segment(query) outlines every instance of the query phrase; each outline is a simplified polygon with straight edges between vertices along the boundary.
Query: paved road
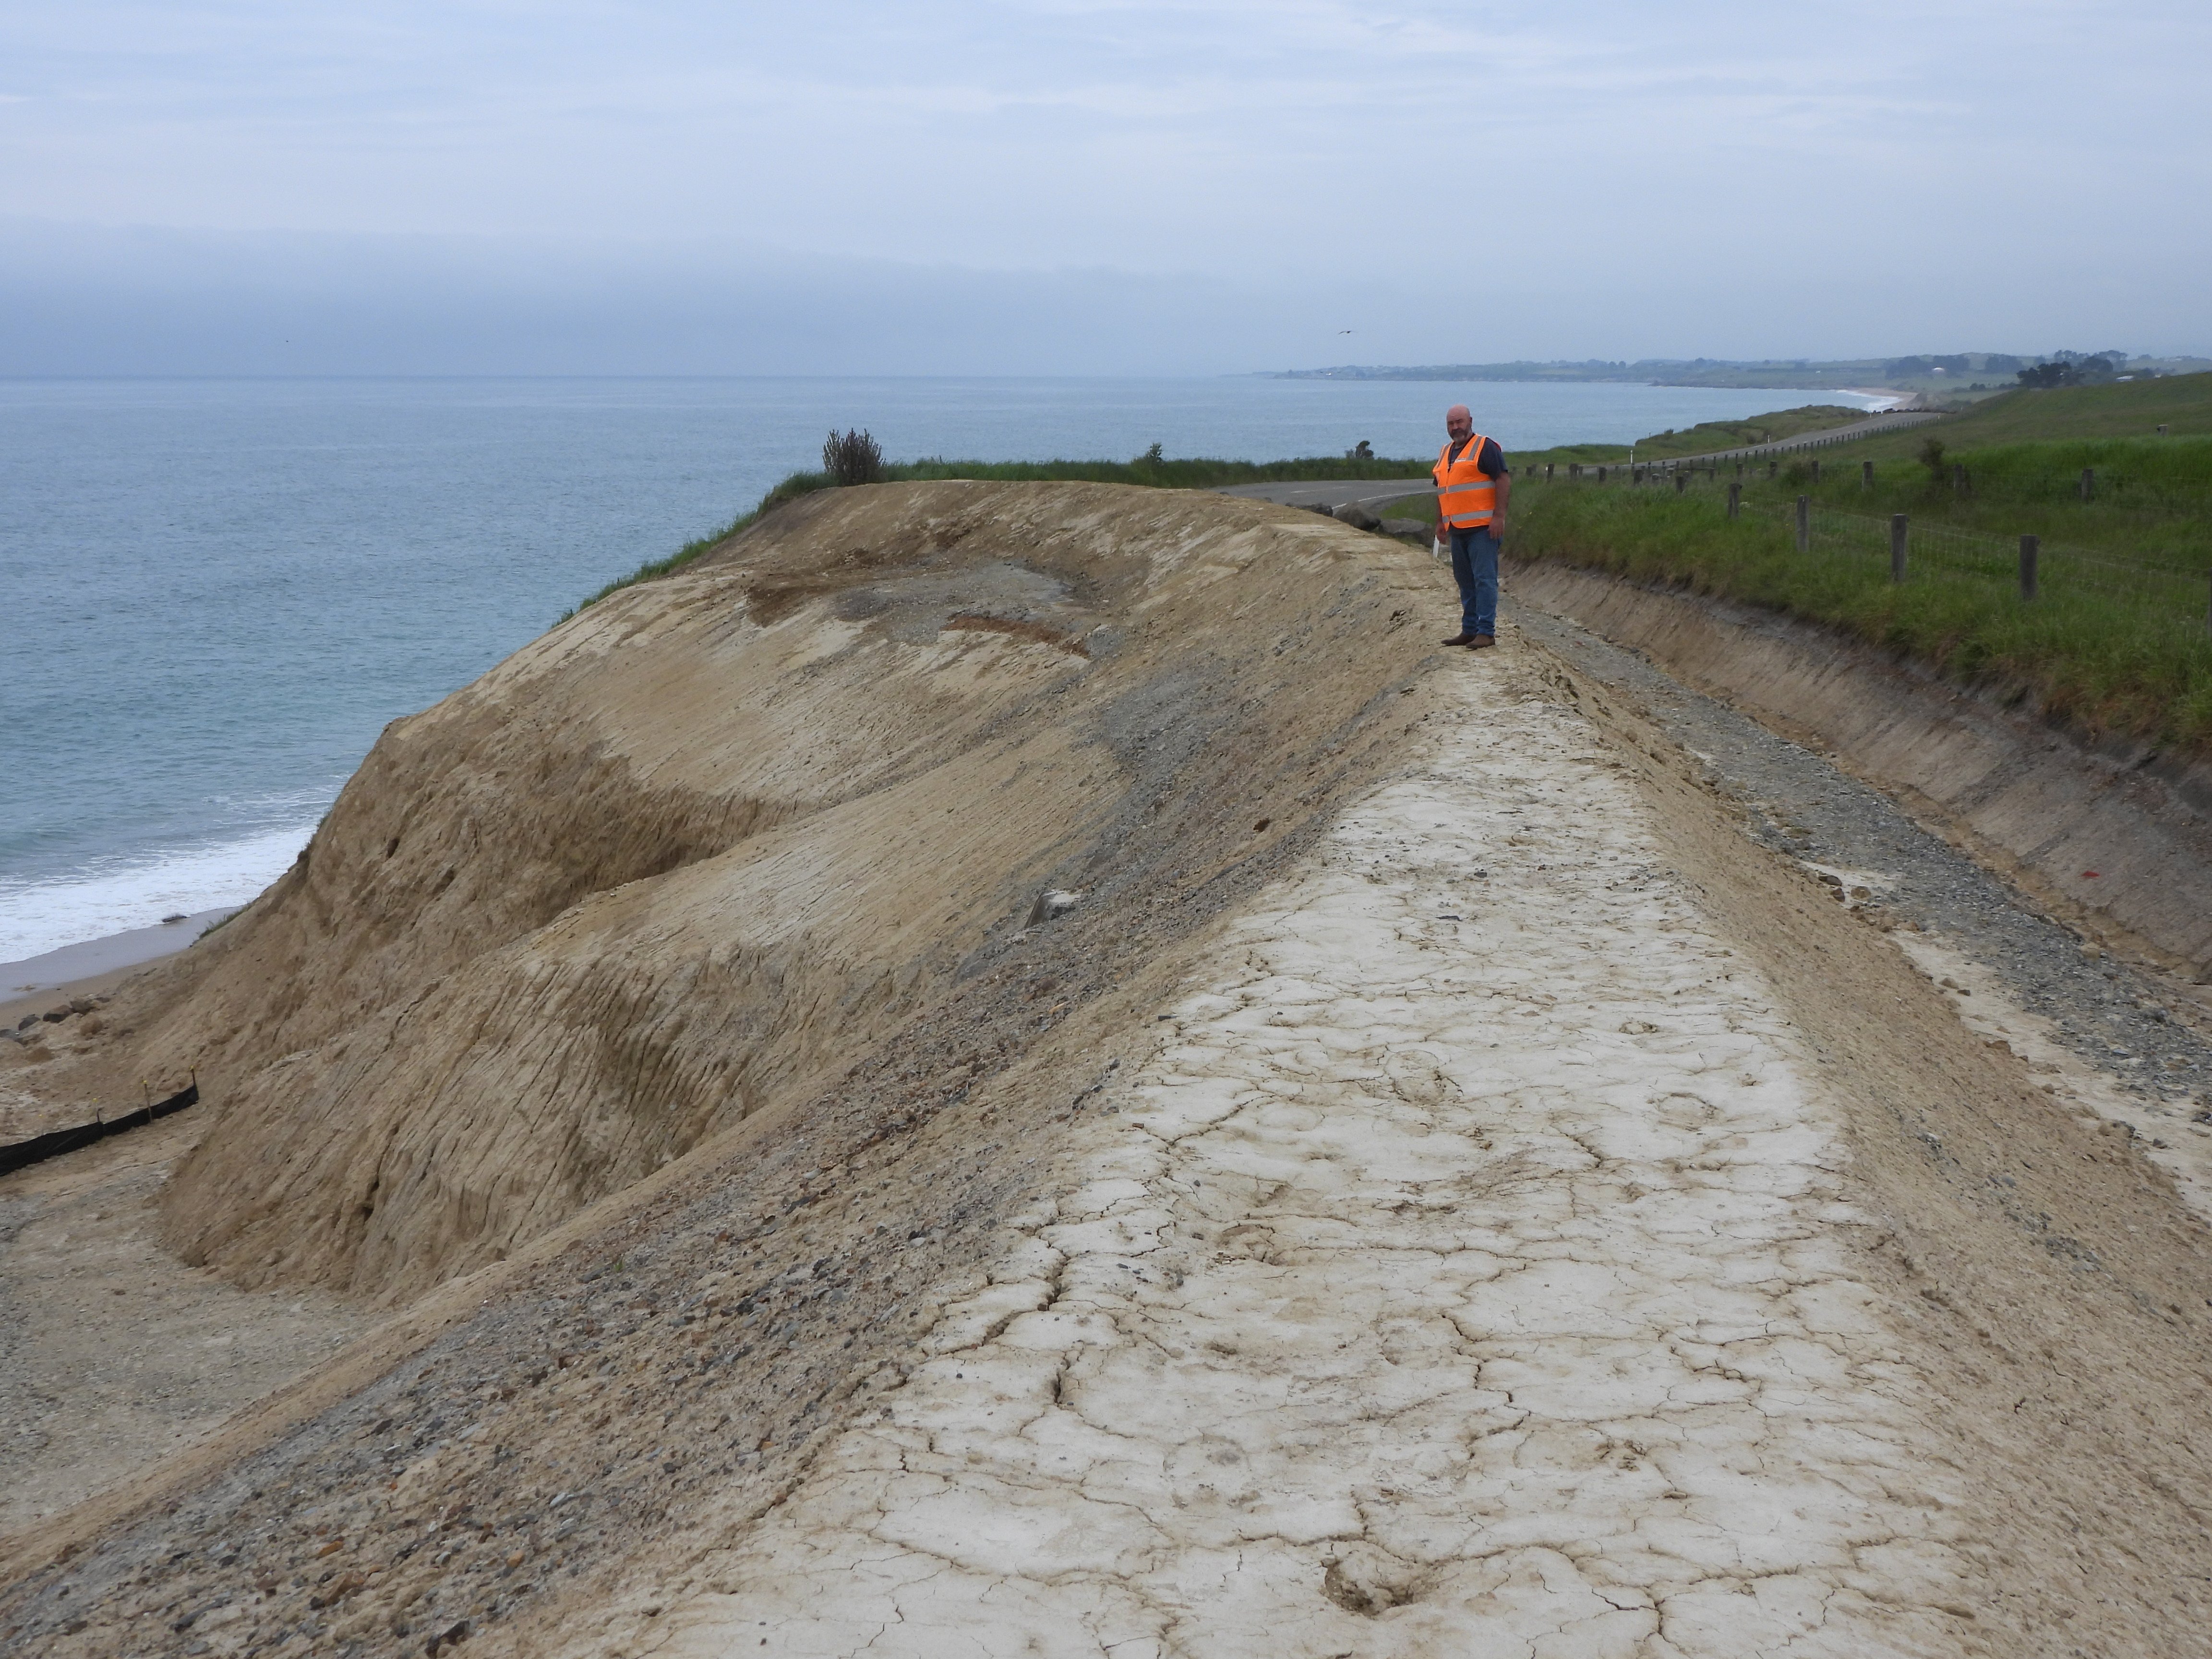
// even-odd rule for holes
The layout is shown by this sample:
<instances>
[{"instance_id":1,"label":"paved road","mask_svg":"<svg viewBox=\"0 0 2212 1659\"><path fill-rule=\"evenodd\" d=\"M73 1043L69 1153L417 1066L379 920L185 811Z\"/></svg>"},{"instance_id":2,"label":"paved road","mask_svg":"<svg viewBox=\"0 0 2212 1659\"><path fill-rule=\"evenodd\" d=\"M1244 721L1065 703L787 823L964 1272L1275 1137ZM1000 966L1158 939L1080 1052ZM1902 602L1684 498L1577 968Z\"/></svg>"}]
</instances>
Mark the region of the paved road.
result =
<instances>
[{"instance_id":1,"label":"paved road","mask_svg":"<svg viewBox=\"0 0 2212 1659\"><path fill-rule=\"evenodd\" d=\"M1676 463L1738 459L1775 454L1853 441L1883 432L1919 425L1945 418L1938 410L1888 411L1841 427L1805 433L1771 443L1712 452L1693 457L1672 458Z\"/></svg>"},{"instance_id":2,"label":"paved road","mask_svg":"<svg viewBox=\"0 0 2212 1659\"><path fill-rule=\"evenodd\" d=\"M1391 480L1364 479L1271 483L1223 488L1216 493L1294 506L1325 505L1334 507L1355 501L1372 508L1410 495L1434 495L1433 486L1421 477Z\"/></svg>"}]
</instances>

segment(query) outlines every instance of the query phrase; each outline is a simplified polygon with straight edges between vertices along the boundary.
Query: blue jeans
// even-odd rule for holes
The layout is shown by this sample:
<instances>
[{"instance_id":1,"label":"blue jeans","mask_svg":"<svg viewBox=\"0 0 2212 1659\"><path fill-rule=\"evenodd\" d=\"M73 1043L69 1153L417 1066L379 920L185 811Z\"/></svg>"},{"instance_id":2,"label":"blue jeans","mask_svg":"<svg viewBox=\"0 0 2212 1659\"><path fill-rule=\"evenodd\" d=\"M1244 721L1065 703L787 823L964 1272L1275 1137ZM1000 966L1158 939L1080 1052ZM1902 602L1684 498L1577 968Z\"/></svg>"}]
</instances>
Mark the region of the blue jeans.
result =
<instances>
[{"instance_id":1,"label":"blue jeans","mask_svg":"<svg viewBox=\"0 0 2212 1659\"><path fill-rule=\"evenodd\" d=\"M1462 631L1470 635L1495 635L1498 584L1499 542L1487 526L1450 528L1449 544L1452 570L1460 592L1462 607Z\"/></svg>"}]
</instances>

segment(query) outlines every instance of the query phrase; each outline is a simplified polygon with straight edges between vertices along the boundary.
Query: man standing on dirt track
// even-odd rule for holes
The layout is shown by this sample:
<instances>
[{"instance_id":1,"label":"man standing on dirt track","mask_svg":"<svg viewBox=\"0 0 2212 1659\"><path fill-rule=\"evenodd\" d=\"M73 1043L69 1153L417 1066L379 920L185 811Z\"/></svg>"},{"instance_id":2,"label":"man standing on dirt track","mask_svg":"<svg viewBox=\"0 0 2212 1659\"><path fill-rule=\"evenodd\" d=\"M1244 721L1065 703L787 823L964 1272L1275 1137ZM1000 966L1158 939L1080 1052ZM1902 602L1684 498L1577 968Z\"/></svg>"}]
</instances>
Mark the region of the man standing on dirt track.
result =
<instances>
[{"instance_id":1,"label":"man standing on dirt track","mask_svg":"<svg viewBox=\"0 0 2212 1659\"><path fill-rule=\"evenodd\" d=\"M1470 410L1455 404L1446 412L1449 440L1432 471L1438 490L1437 541L1449 543L1452 570L1461 594L1462 615L1461 632L1443 644L1479 649L1493 646L1498 586L1499 542L1505 527L1511 479L1497 441L1474 433Z\"/></svg>"}]
</instances>

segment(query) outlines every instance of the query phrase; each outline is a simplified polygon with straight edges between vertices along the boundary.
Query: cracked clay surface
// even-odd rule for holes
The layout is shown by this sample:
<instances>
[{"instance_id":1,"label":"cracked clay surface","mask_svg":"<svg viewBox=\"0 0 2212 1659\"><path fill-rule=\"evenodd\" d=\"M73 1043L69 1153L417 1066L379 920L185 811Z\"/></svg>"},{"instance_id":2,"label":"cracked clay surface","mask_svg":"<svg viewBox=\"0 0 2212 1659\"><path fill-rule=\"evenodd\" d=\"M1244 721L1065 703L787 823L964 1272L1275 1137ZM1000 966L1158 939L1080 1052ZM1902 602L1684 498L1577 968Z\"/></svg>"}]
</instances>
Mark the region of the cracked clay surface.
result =
<instances>
[{"instance_id":1,"label":"cracked clay surface","mask_svg":"<svg viewBox=\"0 0 2212 1659\"><path fill-rule=\"evenodd\" d=\"M1659 860L1648 811L1580 714L1550 699L1503 653L1463 670L1405 775L1347 811L1305 864L1223 932L1148 1057L1109 1073L1057 1185L1030 1210L986 1289L948 1310L880 1415L848 1431L783 1504L735 1534L653 1620L642 1646L663 1655L1530 1656L1865 1656L1984 1651L1960 1602L1958 1456L1855 1263L1838 1122L1812 1085L1767 984Z\"/></svg>"}]
</instances>

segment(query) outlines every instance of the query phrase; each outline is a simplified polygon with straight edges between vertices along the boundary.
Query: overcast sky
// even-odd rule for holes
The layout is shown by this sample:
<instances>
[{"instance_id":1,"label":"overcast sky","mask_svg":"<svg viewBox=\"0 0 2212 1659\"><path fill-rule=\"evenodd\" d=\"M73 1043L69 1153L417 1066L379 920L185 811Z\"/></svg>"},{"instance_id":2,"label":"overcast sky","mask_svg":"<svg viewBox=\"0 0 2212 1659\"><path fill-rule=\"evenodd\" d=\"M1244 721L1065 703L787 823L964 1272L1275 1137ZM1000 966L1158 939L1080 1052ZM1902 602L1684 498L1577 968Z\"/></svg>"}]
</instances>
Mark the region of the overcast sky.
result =
<instances>
[{"instance_id":1,"label":"overcast sky","mask_svg":"<svg viewBox=\"0 0 2212 1659\"><path fill-rule=\"evenodd\" d=\"M1342 362L2105 348L2205 352L2212 6L2176 3L1648 4L1213 3L394 3L390 0L22 0L0 11L0 372L396 369L693 372L1209 372Z\"/></svg>"}]
</instances>

